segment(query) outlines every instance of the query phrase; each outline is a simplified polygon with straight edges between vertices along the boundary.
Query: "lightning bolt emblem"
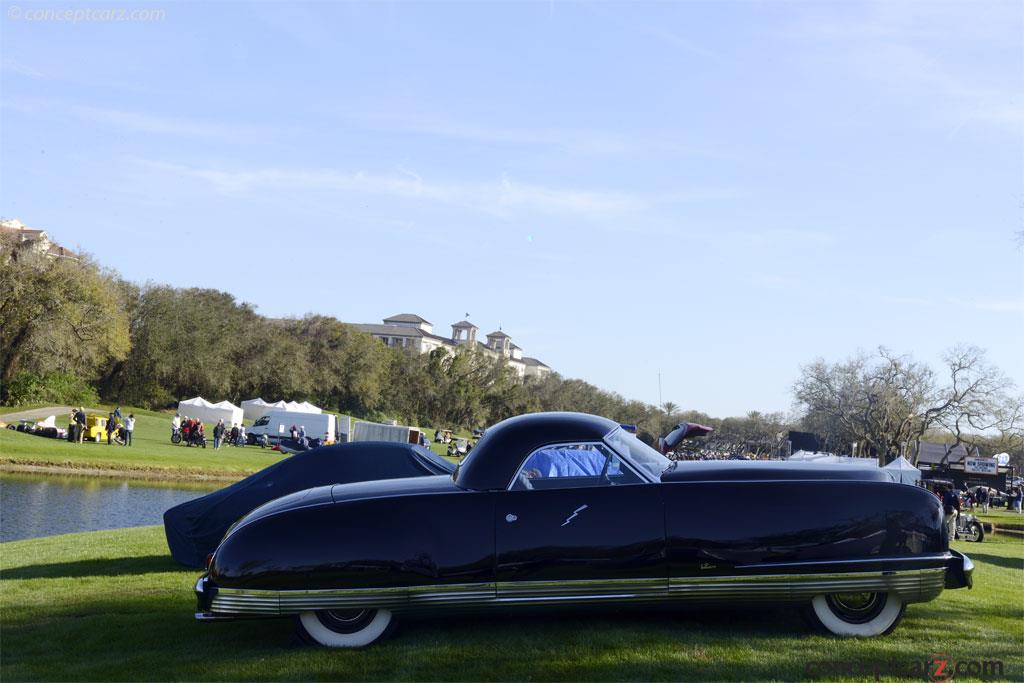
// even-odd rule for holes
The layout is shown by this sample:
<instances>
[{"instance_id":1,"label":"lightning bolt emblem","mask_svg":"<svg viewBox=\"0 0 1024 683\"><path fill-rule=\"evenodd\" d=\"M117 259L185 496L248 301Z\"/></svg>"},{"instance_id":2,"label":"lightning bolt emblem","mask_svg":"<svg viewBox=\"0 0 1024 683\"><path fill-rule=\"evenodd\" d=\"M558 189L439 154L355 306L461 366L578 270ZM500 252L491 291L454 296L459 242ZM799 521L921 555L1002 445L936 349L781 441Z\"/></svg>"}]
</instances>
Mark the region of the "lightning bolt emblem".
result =
<instances>
[{"instance_id":1,"label":"lightning bolt emblem","mask_svg":"<svg viewBox=\"0 0 1024 683\"><path fill-rule=\"evenodd\" d=\"M573 519L577 517L579 513L588 508L589 506L585 504L575 510L563 523L560 527L564 527L570 523Z\"/></svg>"}]
</instances>

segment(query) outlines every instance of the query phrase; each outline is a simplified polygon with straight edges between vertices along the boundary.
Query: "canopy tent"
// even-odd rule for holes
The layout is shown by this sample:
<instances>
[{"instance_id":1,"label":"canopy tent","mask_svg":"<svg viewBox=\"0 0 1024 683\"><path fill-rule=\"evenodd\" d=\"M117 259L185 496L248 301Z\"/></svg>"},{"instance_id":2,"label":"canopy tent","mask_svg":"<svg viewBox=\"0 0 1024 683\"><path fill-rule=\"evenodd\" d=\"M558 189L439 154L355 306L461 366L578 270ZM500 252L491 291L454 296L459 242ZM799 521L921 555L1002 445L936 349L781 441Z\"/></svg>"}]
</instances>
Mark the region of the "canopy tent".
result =
<instances>
[{"instance_id":1,"label":"canopy tent","mask_svg":"<svg viewBox=\"0 0 1024 683\"><path fill-rule=\"evenodd\" d=\"M883 468L893 482L914 485L919 485L921 477L921 471L905 458L902 455Z\"/></svg>"},{"instance_id":2,"label":"canopy tent","mask_svg":"<svg viewBox=\"0 0 1024 683\"><path fill-rule=\"evenodd\" d=\"M199 420L205 423L215 423L219 420L223 419L226 425L241 424L243 419L243 413L242 409L225 400L217 403L212 403L199 396L191 399L180 401L178 405L177 414Z\"/></svg>"},{"instance_id":3,"label":"canopy tent","mask_svg":"<svg viewBox=\"0 0 1024 683\"><path fill-rule=\"evenodd\" d=\"M202 567L208 554L214 551L230 525L260 505L285 495L317 486L374 480L451 474L455 467L428 449L411 444L362 442L322 447L305 451L274 464L228 487L168 509L163 516L168 546L174 559L185 566Z\"/></svg>"},{"instance_id":4,"label":"canopy tent","mask_svg":"<svg viewBox=\"0 0 1024 683\"><path fill-rule=\"evenodd\" d=\"M857 458L846 456L842 456L831 453L823 452L798 451L787 458L788 461L802 462L816 464L843 465L859 467L878 468L878 464L876 460L872 458Z\"/></svg>"},{"instance_id":5,"label":"canopy tent","mask_svg":"<svg viewBox=\"0 0 1024 683\"><path fill-rule=\"evenodd\" d=\"M306 402L285 401L281 400L272 403L265 401L261 398L258 398L242 401L242 408L246 419L255 420L269 412L274 411L282 411L302 413L313 413L318 414L322 412L320 408L310 403Z\"/></svg>"},{"instance_id":6,"label":"canopy tent","mask_svg":"<svg viewBox=\"0 0 1024 683\"><path fill-rule=\"evenodd\" d=\"M283 401L272 403L265 401L261 398L242 401L241 404L245 418L254 421L268 412L275 410L285 410L285 405Z\"/></svg>"},{"instance_id":7,"label":"canopy tent","mask_svg":"<svg viewBox=\"0 0 1024 683\"><path fill-rule=\"evenodd\" d=\"M322 412L320 408L310 403L304 401L302 402L289 401L284 404L284 409L289 412L308 413L314 413L318 414Z\"/></svg>"}]
</instances>

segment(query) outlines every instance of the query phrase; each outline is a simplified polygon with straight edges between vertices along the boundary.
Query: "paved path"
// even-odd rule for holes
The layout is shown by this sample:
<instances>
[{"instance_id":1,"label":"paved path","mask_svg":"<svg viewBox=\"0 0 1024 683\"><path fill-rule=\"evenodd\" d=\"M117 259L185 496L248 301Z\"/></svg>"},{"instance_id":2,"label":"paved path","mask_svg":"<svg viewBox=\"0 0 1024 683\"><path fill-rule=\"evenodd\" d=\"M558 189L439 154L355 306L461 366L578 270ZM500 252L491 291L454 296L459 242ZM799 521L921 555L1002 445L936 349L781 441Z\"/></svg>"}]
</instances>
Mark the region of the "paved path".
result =
<instances>
[{"instance_id":1,"label":"paved path","mask_svg":"<svg viewBox=\"0 0 1024 683\"><path fill-rule=\"evenodd\" d=\"M61 418L69 418L72 407L68 406L51 407L41 408L0 415L0 420L10 423L15 423L23 419L29 419L40 420L52 415L57 416L57 423L60 424ZM98 412L96 411L86 411L89 412Z\"/></svg>"}]
</instances>

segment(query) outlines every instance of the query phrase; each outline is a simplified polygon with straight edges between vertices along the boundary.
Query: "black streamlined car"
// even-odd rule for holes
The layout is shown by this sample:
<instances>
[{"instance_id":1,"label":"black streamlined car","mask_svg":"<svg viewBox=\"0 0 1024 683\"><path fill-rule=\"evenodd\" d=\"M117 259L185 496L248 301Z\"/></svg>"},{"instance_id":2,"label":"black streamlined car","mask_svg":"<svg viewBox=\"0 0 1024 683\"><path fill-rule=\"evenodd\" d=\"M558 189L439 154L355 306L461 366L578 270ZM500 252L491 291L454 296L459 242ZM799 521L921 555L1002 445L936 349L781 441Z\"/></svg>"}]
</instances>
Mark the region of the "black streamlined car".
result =
<instances>
[{"instance_id":1,"label":"black streamlined car","mask_svg":"<svg viewBox=\"0 0 1024 683\"><path fill-rule=\"evenodd\" d=\"M883 471L865 468L750 461L671 462L608 419L576 413L538 413L509 419L491 427L454 474L317 487L277 499L249 513L229 530L196 586L199 620L296 615L301 635L325 646L350 647L370 644L390 631L395 615L414 610L577 603L766 601L801 603L818 626L837 635L870 636L891 632L909 603L935 599L944 588L970 587L973 567L968 557L950 550L939 501L924 489L889 482Z\"/></svg>"}]
</instances>

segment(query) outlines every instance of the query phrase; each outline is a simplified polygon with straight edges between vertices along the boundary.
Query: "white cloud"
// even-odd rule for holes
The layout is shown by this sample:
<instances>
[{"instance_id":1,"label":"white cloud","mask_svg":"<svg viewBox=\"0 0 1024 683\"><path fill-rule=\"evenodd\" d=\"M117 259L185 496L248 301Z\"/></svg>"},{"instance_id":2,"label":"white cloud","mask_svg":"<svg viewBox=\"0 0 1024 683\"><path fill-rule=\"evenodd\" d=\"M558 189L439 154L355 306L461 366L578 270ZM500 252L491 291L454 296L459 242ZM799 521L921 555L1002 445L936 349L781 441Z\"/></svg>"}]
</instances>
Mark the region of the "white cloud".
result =
<instances>
[{"instance_id":1,"label":"white cloud","mask_svg":"<svg viewBox=\"0 0 1024 683\"><path fill-rule=\"evenodd\" d=\"M377 174L360 171L345 172L334 169L284 169L228 170L195 167L152 161L143 161L148 167L201 181L217 192L228 194L306 190L324 190L389 196L464 207L504 217L519 211L573 215L594 218L643 212L662 204L720 199L732 196L729 192L676 191L663 193L639 193L561 188L520 182L507 178L489 182L459 182L426 180L408 169L389 174Z\"/></svg>"},{"instance_id":2,"label":"white cloud","mask_svg":"<svg viewBox=\"0 0 1024 683\"><path fill-rule=\"evenodd\" d=\"M1016 299L977 297L959 297L948 299L948 303L955 307L964 307L982 311L1000 313L1024 313L1024 299L1020 298Z\"/></svg>"},{"instance_id":3,"label":"white cloud","mask_svg":"<svg viewBox=\"0 0 1024 683\"><path fill-rule=\"evenodd\" d=\"M129 111L80 105L71 105L68 109L73 115L86 120L111 126L135 131L185 137L250 142L256 139L265 138L269 131L255 127L235 124L227 125L176 117Z\"/></svg>"},{"instance_id":4,"label":"white cloud","mask_svg":"<svg viewBox=\"0 0 1024 683\"><path fill-rule=\"evenodd\" d=\"M1024 18L1019 3L990 2L981 4L879 2L845 6L848 11L837 17L833 10L843 6L827 5L829 13L822 12L813 4L780 34L787 41L797 41L819 50L818 60L829 68L847 71L856 78L892 88L903 95L927 103L927 110L954 133L971 124L1017 133L1021 133L1024 111L1020 101L1024 95L1017 58L991 62L991 57L1019 55Z\"/></svg>"},{"instance_id":5,"label":"white cloud","mask_svg":"<svg viewBox=\"0 0 1024 683\"><path fill-rule=\"evenodd\" d=\"M16 61L5 56L0 62L0 70L33 78L46 78L46 74L28 65Z\"/></svg>"},{"instance_id":6,"label":"white cloud","mask_svg":"<svg viewBox=\"0 0 1024 683\"><path fill-rule=\"evenodd\" d=\"M403 108L396 105L378 112L345 110L339 113L348 122L365 129L379 132L424 135L462 141L515 146L529 146L560 149L579 156L596 157L684 156L727 162L741 162L749 159L750 153L724 144L691 144L674 138L672 133L636 135L581 128L538 127L522 128L480 124L422 113L399 113Z\"/></svg>"},{"instance_id":7,"label":"white cloud","mask_svg":"<svg viewBox=\"0 0 1024 683\"><path fill-rule=\"evenodd\" d=\"M774 245L781 245L787 248L800 244L813 247L827 247L838 243L836 234L823 230L775 228L768 228L754 231L744 231L728 236L730 240L734 240L748 248L761 248Z\"/></svg>"}]
</instances>

